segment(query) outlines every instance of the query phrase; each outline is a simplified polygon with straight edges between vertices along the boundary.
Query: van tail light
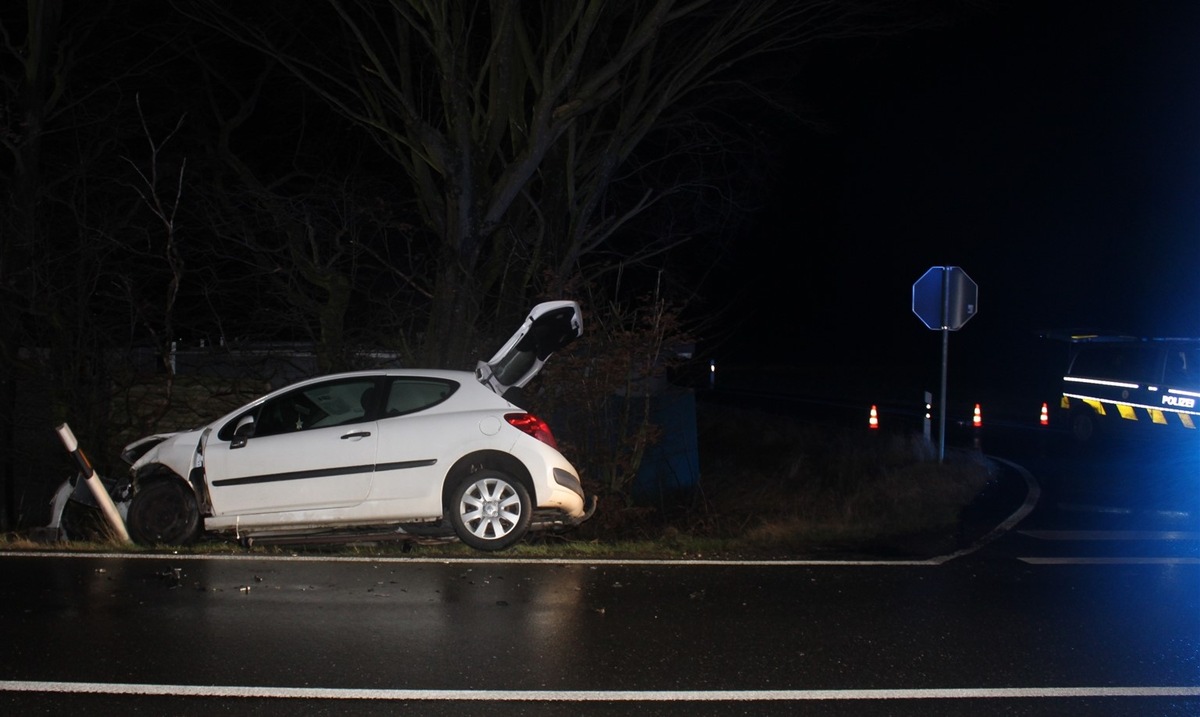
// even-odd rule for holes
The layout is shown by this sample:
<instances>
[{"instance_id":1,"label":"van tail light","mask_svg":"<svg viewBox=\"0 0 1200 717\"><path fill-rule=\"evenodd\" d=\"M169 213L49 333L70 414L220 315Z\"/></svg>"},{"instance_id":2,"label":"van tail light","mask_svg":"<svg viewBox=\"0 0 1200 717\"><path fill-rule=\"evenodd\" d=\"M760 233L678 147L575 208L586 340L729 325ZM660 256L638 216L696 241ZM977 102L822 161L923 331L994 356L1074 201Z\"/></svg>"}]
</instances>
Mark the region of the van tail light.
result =
<instances>
[{"instance_id":1,"label":"van tail light","mask_svg":"<svg viewBox=\"0 0 1200 717\"><path fill-rule=\"evenodd\" d=\"M511 413L505 415L505 419L508 423L540 441L556 449L557 445L554 437L548 425L541 419L531 414L525 413Z\"/></svg>"}]
</instances>

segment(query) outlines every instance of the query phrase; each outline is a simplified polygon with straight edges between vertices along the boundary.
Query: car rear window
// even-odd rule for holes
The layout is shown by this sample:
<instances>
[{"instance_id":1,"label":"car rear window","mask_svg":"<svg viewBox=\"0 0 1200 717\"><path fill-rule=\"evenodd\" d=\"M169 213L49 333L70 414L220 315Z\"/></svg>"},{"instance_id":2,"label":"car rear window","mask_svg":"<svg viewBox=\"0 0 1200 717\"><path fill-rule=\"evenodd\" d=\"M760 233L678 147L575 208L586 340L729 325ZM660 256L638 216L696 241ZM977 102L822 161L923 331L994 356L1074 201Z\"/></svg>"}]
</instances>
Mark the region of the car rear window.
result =
<instances>
[{"instance_id":1,"label":"car rear window","mask_svg":"<svg viewBox=\"0 0 1200 717\"><path fill-rule=\"evenodd\" d=\"M445 400L456 391L459 385L455 382L437 379L414 377L400 377L394 379L389 390L385 413L386 417L403 415L426 409L438 404Z\"/></svg>"}]
</instances>

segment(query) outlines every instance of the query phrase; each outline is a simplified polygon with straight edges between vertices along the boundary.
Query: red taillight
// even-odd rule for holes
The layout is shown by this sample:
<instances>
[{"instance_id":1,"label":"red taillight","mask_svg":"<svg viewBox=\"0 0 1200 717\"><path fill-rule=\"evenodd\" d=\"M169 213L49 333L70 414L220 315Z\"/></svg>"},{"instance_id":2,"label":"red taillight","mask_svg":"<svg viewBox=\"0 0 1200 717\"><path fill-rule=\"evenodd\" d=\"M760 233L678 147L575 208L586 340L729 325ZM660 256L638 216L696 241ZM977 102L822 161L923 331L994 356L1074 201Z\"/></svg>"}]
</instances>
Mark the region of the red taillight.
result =
<instances>
[{"instance_id":1,"label":"red taillight","mask_svg":"<svg viewBox=\"0 0 1200 717\"><path fill-rule=\"evenodd\" d=\"M532 414L524 413L512 413L504 416L508 423L540 441L552 447L557 449L557 444L548 425L543 421Z\"/></svg>"}]
</instances>

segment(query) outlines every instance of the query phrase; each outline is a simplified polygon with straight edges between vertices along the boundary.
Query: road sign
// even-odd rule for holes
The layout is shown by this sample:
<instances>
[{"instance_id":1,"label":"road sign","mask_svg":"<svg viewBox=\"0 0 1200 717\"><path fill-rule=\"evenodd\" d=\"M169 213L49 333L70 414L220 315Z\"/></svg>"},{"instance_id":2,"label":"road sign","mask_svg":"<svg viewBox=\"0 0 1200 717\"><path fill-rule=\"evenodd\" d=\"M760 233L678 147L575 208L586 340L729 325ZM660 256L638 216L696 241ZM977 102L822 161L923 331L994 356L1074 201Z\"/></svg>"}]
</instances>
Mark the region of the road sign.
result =
<instances>
[{"instance_id":1,"label":"road sign","mask_svg":"<svg viewBox=\"0 0 1200 717\"><path fill-rule=\"evenodd\" d=\"M929 268L912 286L912 310L930 330L958 330L976 313L978 304L978 285L959 267L954 266L944 267L937 266Z\"/></svg>"},{"instance_id":2,"label":"road sign","mask_svg":"<svg viewBox=\"0 0 1200 717\"><path fill-rule=\"evenodd\" d=\"M961 328L977 311L978 288L974 281L959 267L944 267L937 266L929 268L912 286L912 310L928 328L942 331L942 361L939 427L939 463L944 459L945 442L948 341L949 331Z\"/></svg>"}]
</instances>

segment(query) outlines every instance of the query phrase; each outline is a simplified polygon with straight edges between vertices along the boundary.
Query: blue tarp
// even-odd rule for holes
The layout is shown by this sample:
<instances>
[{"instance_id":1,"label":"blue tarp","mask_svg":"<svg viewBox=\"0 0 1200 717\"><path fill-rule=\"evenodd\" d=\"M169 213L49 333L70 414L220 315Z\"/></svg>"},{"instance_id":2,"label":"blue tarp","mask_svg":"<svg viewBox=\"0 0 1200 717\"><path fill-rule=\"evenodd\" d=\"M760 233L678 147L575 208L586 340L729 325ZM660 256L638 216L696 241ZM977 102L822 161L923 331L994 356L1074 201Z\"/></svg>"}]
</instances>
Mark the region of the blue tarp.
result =
<instances>
[{"instance_id":1,"label":"blue tarp","mask_svg":"<svg viewBox=\"0 0 1200 717\"><path fill-rule=\"evenodd\" d=\"M689 499L699 483L700 469L699 465L695 395L691 389L671 388L651 396L651 422L661 428L660 440L648 448L634 482L633 495L636 502L645 505L668 505Z\"/></svg>"}]
</instances>

